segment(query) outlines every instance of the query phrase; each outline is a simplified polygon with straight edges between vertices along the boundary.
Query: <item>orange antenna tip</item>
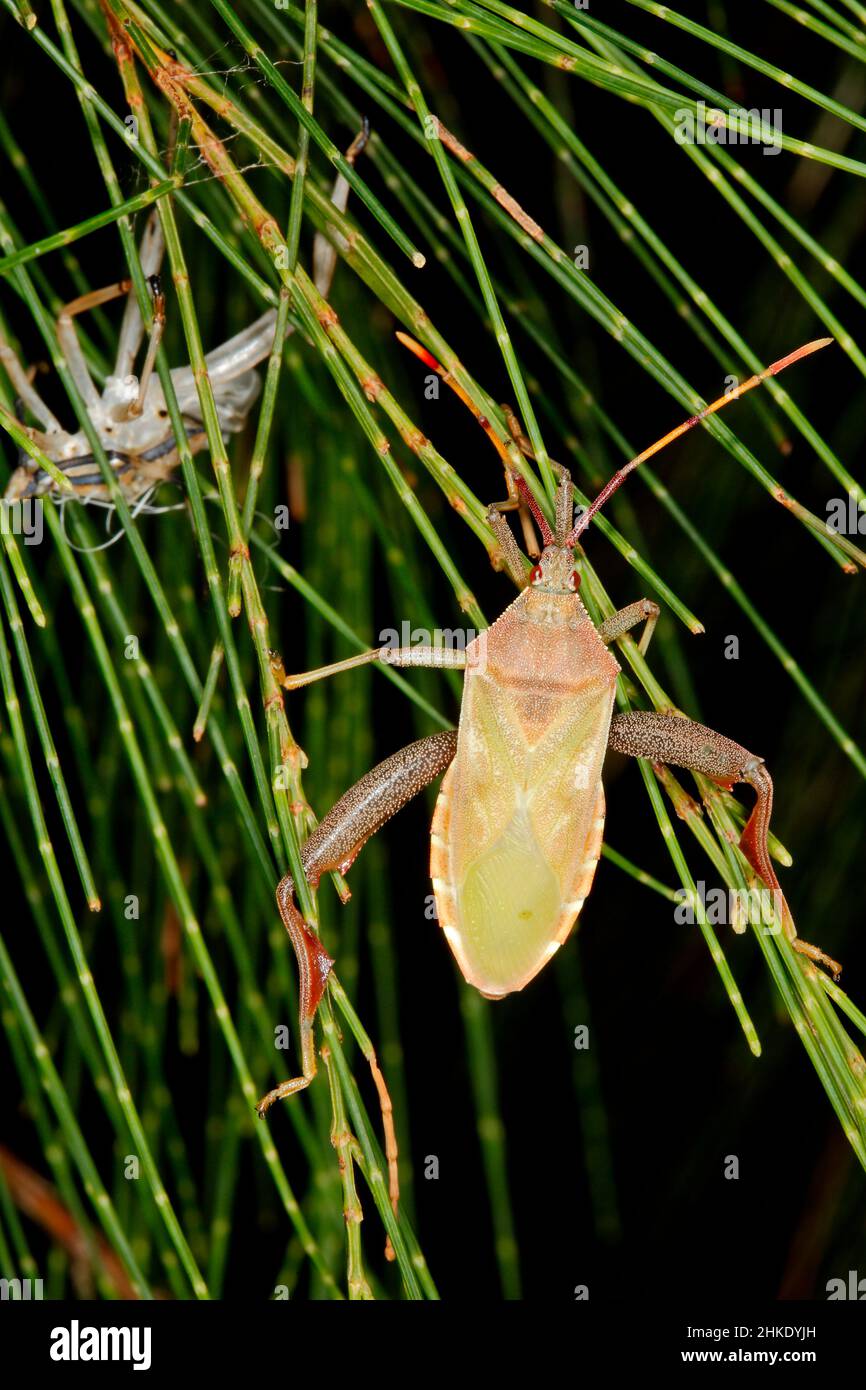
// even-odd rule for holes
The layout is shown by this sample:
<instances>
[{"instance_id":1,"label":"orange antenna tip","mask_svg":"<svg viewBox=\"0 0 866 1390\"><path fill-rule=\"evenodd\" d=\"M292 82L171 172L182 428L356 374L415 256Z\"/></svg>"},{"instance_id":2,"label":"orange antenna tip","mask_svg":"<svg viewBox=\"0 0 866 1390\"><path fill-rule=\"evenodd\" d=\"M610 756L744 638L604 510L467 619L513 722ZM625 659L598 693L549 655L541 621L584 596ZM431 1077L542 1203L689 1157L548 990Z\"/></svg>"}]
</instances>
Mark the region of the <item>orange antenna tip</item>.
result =
<instances>
[{"instance_id":1,"label":"orange antenna tip","mask_svg":"<svg viewBox=\"0 0 866 1390\"><path fill-rule=\"evenodd\" d=\"M800 347L744 381L730 388L725 394L709 404L636 456L615 474L591 503L582 512L566 539L566 544L573 547L586 529L593 517L610 497L616 492L629 474L647 459L653 456L670 443L767 380L803 358L831 344L834 340L828 337L812 341Z\"/></svg>"},{"instance_id":2,"label":"orange antenna tip","mask_svg":"<svg viewBox=\"0 0 866 1390\"><path fill-rule=\"evenodd\" d=\"M409 335L401 331L396 331L395 335L400 342L404 346L426 365L438 373L444 373L444 369L438 361L419 343Z\"/></svg>"},{"instance_id":3,"label":"orange antenna tip","mask_svg":"<svg viewBox=\"0 0 866 1390\"><path fill-rule=\"evenodd\" d=\"M834 343L834 338L827 337L812 341L802 346L766 369L766 375L774 375L801 359Z\"/></svg>"}]
</instances>

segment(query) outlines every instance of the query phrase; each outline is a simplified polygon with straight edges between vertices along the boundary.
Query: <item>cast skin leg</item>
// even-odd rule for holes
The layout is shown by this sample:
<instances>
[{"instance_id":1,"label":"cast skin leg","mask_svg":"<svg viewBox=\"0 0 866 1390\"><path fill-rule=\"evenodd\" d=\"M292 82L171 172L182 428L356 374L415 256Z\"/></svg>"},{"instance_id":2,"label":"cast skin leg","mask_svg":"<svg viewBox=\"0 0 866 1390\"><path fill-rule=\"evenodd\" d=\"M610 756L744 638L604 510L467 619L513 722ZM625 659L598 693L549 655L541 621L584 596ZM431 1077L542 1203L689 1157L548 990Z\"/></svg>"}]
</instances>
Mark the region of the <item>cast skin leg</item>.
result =
<instances>
[{"instance_id":1,"label":"cast skin leg","mask_svg":"<svg viewBox=\"0 0 866 1390\"><path fill-rule=\"evenodd\" d=\"M842 966L818 948L798 938L767 848L767 841L773 802L773 783L763 761L740 745L707 727L681 717L653 712L634 711L613 716L608 746L629 756L644 758L656 763L682 767L706 775L727 789L738 783L748 783L756 791L756 802L740 838L740 850L762 880L781 896L783 906L783 921L788 938L796 951L828 969L837 980Z\"/></svg>"}]
</instances>

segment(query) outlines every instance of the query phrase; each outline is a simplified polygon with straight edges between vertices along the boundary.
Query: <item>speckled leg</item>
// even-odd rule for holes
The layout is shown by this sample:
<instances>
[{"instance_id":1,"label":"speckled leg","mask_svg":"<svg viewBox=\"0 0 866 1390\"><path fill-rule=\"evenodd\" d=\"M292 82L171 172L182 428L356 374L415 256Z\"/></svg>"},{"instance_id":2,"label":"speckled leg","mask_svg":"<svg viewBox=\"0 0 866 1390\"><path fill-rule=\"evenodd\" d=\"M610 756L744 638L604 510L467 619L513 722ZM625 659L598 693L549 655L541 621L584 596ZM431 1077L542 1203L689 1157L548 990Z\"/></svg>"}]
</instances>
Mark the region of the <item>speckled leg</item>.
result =
<instances>
[{"instance_id":1,"label":"speckled leg","mask_svg":"<svg viewBox=\"0 0 866 1390\"><path fill-rule=\"evenodd\" d=\"M549 545L555 536L562 537L571 526L573 511L573 491L570 472L563 466L550 459L551 466L560 478L555 503L555 534L551 532L524 480L517 474L506 469L506 477L509 483L509 498L504 501L491 503L488 508L486 519L497 538L505 567L518 588L522 590L529 582L529 574L525 568L522 554L503 514L519 507L521 520L524 524L524 539L528 555L536 558L539 553L528 512L535 518L541 531L544 545ZM523 452L527 454L528 442L520 432L519 424L509 407L503 406L511 432ZM530 449L527 456L533 457Z\"/></svg>"},{"instance_id":2,"label":"speckled leg","mask_svg":"<svg viewBox=\"0 0 866 1390\"><path fill-rule=\"evenodd\" d=\"M380 763L342 796L305 843L300 853L305 875L314 889L326 872L347 873L366 841L411 799L449 766L456 752L457 730L447 730L417 741ZM277 904L297 957L299 976L299 1021L302 1075L283 1082L263 1097L256 1108L260 1117L277 1101L307 1087L316 1073L316 1056L313 1031L314 1019L334 963L315 934L308 927L294 901L294 880L287 874L276 889ZM367 1058L379 1096L385 1134L391 1202L396 1213L398 1198L397 1147L390 1096L372 1048Z\"/></svg>"},{"instance_id":3,"label":"speckled leg","mask_svg":"<svg viewBox=\"0 0 866 1390\"><path fill-rule=\"evenodd\" d=\"M767 843L773 800L773 783L763 761L740 745L707 727L683 718L653 712L634 711L613 716L608 746L629 756L645 758L657 763L679 766L706 775L727 789L738 783L748 783L756 791L756 803L740 838L740 849L757 873L782 899L784 928L795 950L829 969L836 979L841 972L841 966L819 949L799 939L769 855Z\"/></svg>"},{"instance_id":4,"label":"speckled leg","mask_svg":"<svg viewBox=\"0 0 866 1390\"><path fill-rule=\"evenodd\" d=\"M456 752L457 732L450 729L415 742L377 765L343 795L306 841L300 854L307 880L315 889L324 873L336 871L345 874L368 839L451 763ZM262 1099L257 1108L262 1116L274 1101L307 1087L317 1071L312 1025L333 964L317 936L308 928L294 901L294 881L289 874L279 884L276 895L279 911L296 953L300 979L300 1034L303 1075L282 1083Z\"/></svg>"},{"instance_id":5,"label":"speckled leg","mask_svg":"<svg viewBox=\"0 0 866 1390\"><path fill-rule=\"evenodd\" d=\"M304 673L287 675L280 657L275 653L271 652L271 668L278 683L287 689L297 689L324 678L373 662L402 667L441 668L464 670L467 665L466 650L418 645L407 647L382 646Z\"/></svg>"},{"instance_id":6,"label":"speckled leg","mask_svg":"<svg viewBox=\"0 0 866 1390\"><path fill-rule=\"evenodd\" d=\"M502 513L509 508L507 503L494 503L489 506L486 516L486 520L496 536L506 570L518 589L522 590L529 583L529 576L524 564L522 553L506 520ZM538 554L536 545L533 553Z\"/></svg>"},{"instance_id":7,"label":"speckled leg","mask_svg":"<svg viewBox=\"0 0 866 1390\"><path fill-rule=\"evenodd\" d=\"M645 654L650 643L660 612L659 606L651 600L642 599L619 610L601 623L597 630L600 637L607 644L624 635L642 622L646 624L638 648L641 654Z\"/></svg>"}]
</instances>

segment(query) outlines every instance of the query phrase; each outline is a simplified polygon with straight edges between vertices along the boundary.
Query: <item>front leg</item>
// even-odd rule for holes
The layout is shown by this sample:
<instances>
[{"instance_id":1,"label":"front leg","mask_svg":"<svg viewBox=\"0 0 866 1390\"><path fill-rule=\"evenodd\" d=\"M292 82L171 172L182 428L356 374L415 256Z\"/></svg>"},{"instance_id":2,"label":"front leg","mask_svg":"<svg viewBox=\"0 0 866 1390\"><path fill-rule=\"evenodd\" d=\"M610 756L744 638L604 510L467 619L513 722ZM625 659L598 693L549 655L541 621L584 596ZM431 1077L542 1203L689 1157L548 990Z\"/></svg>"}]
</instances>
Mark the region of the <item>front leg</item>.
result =
<instances>
[{"instance_id":1,"label":"front leg","mask_svg":"<svg viewBox=\"0 0 866 1390\"><path fill-rule=\"evenodd\" d=\"M728 789L737 783L748 783L756 791L756 802L742 833L739 846L746 859L764 881L782 897L784 927L795 950L829 969L836 979L841 972L841 966L818 948L799 939L768 852L767 843L773 800L773 783L763 761L740 745L707 727L684 718L652 712L634 711L613 716L608 746L629 756L645 758L657 763L679 766L707 776Z\"/></svg>"},{"instance_id":2,"label":"front leg","mask_svg":"<svg viewBox=\"0 0 866 1390\"><path fill-rule=\"evenodd\" d=\"M304 673L287 675L282 661L277 653L271 653L271 668L275 678L282 687L292 690L363 665L376 662L401 667L437 668L463 670L467 668L468 660L465 650L420 645L409 647L382 646Z\"/></svg>"},{"instance_id":3,"label":"front leg","mask_svg":"<svg viewBox=\"0 0 866 1390\"><path fill-rule=\"evenodd\" d=\"M653 601L645 598L633 603L616 612L602 622L596 630L604 643L608 644L629 632L643 621L645 625L638 648L641 655L645 655L660 614L659 606Z\"/></svg>"},{"instance_id":4,"label":"front leg","mask_svg":"<svg viewBox=\"0 0 866 1390\"><path fill-rule=\"evenodd\" d=\"M306 879L315 888L323 874L335 871L346 873L368 839L451 763L456 752L457 730L448 730L417 741L382 762L345 793L306 841L300 853ZM300 980L300 1003L299 1016L302 1075L283 1082L260 1101L256 1109L261 1117L275 1101L307 1087L317 1071L313 1029L315 1015L324 993L333 962L294 904L294 881L288 874L277 887L277 904L297 957ZM371 1064L376 1078L375 1058Z\"/></svg>"}]
</instances>

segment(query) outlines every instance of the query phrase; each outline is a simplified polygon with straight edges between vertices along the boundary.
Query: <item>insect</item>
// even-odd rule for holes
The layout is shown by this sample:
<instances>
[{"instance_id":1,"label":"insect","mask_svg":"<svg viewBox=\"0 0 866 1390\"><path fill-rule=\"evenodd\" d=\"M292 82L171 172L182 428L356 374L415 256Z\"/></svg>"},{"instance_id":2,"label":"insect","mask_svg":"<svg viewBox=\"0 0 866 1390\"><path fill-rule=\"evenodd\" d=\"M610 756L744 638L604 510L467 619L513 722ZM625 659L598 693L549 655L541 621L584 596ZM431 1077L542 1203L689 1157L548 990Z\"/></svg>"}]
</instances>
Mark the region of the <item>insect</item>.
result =
<instances>
[{"instance_id":1,"label":"insect","mask_svg":"<svg viewBox=\"0 0 866 1390\"><path fill-rule=\"evenodd\" d=\"M58 343L115 474L130 505L146 503L158 485L170 477L180 458L162 388L152 369L165 324L165 300L159 286L158 270L164 250L158 215L150 215L140 246L142 267L153 297L153 325L140 377L132 371L144 337L144 322L129 279L82 296L63 307L56 324ZM42 399L9 343L0 341L0 357L18 397L41 428L25 427L28 434L73 486L79 499L107 505L110 496L85 431L67 432ZM273 341L275 314L271 309L250 326L208 354L206 360L214 391L222 431L233 434L242 428L260 387L254 366L268 355ZM92 378L75 326L76 316L124 295L127 300L114 363L101 392ZM7 502L46 496L58 501L66 495L56 480L23 450L4 494ZM194 453L207 445L191 366L172 369L171 377L190 447Z\"/></svg>"},{"instance_id":2,"label":"insect","mask_svg":"<svg viewBox=\"0 0 866 1390\"><path fill-rule=\"evenodd\" d=\"M641 711L614 714L615 685L620 668L610 649L614 642L643 623L639 651L646 652L660 611L653 601L641 598L595 626L580 597L580 570L573 551L592 519L635 468L693 426L788 366L833 341L824 338L803 346L713 402L623 466L575 520L571 476L560 465L553 530L522 477L514 475L517 498L528 506L542 536L543 549L527 580L523 558L504 515L518 504L515 498L492 505L487 518L519 594L495 623L461 651L430 646L380 647L304 674L286 676L277 657L273 667L288 690L365 663L461 669L465 675L459 727L421 739L381 762L339 800L302 847L303 873L314 888L327 871L347 872L367 840L415 795L444 772L431 828L431 873L439 923L464 978L487 998L498 999L525 988L565 942L590 891L601 850L605 813L602 767L607 749L704 774L726 789L747 783L757 798L740 839L740 849L755 873L782 896L767 846L774 785L762 759L729 738L680 715ZM277 1100L307 1087L317 1070L312 1024L334 962L301 916L294 899L294 880L287 875L277 887L277 905L299 961L302 1076L281 1083L258 1103L261 1115ZM841 967L821 950L799 939L786 904L783 925L794 949L838 975ZM423 348L400 335L402 341L451 385L450 376Z\"/></svg>"},{"instance_id":3,"label":"insect","mask_svg":"<svg viewBox=\"0 0 866 1390\"><path fill-rule=\"evenodd\" d=\"M140 376L132 371L144 340L144 321L129 279L74 299L62 309L55 324L59 346L128 503L135 511L144 510L157 487L170 478L180 459L162 387L153 370L165 323L165 303L158 276L165 248L157 210L152 211L140 243L141 266L153 298L153 322ZM33 386L30 375L0 331L0 357L20 403L41 427L21 426L70 482L79 501L110 507L110 495L85 431L67 432ZM272 352L277 312L272 308L205 356L221 429L225 435L240 432L259 393L260 381L255 368ZM101 391L93 380L74 322L79 315L124 296L126 304L114 363ZM45 496L61 502L71 496L23 448L4 494L6 502ZM170 372L190 451L194 453L208 446L193 371L188 364ZM336 265L337 249L321 232L316 234L313 250L313 274L318 290L327 297ZM345 211L350 187L341 174L335 183L330 200L339 211ZM345 156L352 165L370 137L366 121ZM335 228L330 233L339 242Z\"/></svg>"}]
</instances>

